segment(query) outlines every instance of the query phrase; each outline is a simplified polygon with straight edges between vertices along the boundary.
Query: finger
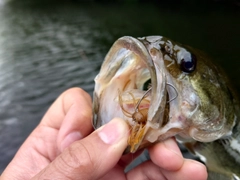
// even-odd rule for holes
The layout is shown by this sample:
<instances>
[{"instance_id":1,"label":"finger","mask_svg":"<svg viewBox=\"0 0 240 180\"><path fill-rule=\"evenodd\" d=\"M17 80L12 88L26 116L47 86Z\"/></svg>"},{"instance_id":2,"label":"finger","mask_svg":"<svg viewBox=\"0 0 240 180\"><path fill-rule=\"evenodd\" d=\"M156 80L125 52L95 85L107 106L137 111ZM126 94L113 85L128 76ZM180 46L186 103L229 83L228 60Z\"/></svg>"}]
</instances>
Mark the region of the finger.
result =
<instances>
[{"instance_id":1,"label":"finger","mask_svg":"<svg viewBox=\"0 0 240 180\"><path fill-rule=\"evenodd\" d=\"M132 179L143 180L147 180L145 179L152 180L167 180L163 174L162 173L160 168L155 164L150 161L147 161L138 166L133 169L126 174L127 178L127 179L132 180Z\"/></svg>"},{"instance_id":2,"label":"finger","mask_svg":"<svg viewBox=\"0 0 240 180\"><path fill-rule=\"evenodd\" d=\"M168 178L166 179L181 180L193 180L191 179L198 180L207 180L207 171L205 166L201 163L193 160L187 159L186 159L183 164L182 168L177 171L170 171L162 170L163 174Z\"/></svg>"},{"instance_id":3,"label":"finger","mask_svg":"<svg viewBox=\"0 0 240 180\"><path fill-rule=\"evenodd\" d=\"M58 148L61 152L72 143L77 140L79 140L86 136L93 130L91 120L92 122L92 111L91 100L90 96L86 92L79 88L71 88L63 93L53 104L49 109L41 121L40 126L42 125L57 129L59 130L57 140L57 144Z\"/></svg>"},{"instance_id":4,"label":"finger","mask_svg":"<svg viewBox=\"0 0 240 180\"><path fill-rule=\"evenodd\" d=\"M79 140L86 136L91 132L93 131L92 120L92 108L91 99L89 95L87 93L82 90L78 88L75 88L70 91L67 92L64 97L63 102L67 102L68 103L63 103L66 114L61 125L58 136L57 142L58 146L61 151L61 152L72 143L77 140Z\"/></svg>"},{"instance_id":5,"label":"finger","mask_svg":"<svg viewBox=\"0 0 240 180\"><path fill-rule=\"evenodd\" d=\"M149 152L151 160L158 166L163 169L171 171L175 171L179 170L182 166L184 162L184 159L180 150L175 140L176 139L170 138L149 148Z\"/></svg>"},{"instance_id":6,"label":"finger","mask_svg":"<svg viewBox=\"0 0 240 180\"><path fill-rule=\"evenodd\" d=\"M207 176L207 174L206 167L202 164L196 161L192 160L186 160L183 158L179 148L175 140L171 138L163 142L157 144L150 148L149 149L149 153L152 161L159 167L160 167L163 174L167 179L182 180L189 180L193 179L200 180L206 180Z\"/></svg>"},{"instance_id":7,"label":"finger","mask_svg":"<svg viewBox=\"0 0 240 180\"><path fill-rule=\"evenodd\" d=\"M53 177L56 179L82 179L87 180L98 179L104 175L117 164L123 152L127 145L128 131L128 126L122 119L116 118L106 125L100 128L91 134L87 137L79 141L74 142L73 144L63 151L63 153L57 157L54 161L37 175L33 179L52 179Z\"/></svg>"},{"instance_id":8,"label":"finger","mask_svg":"<svg viewBox=\"0 0 240 180\"><path fill-rule=\"evenodd\" d=\"M90 96L86 92L79 88L72 88L68 90L67 90L60 95L54 103L53 103L44 116L40 124L41 125L47 126L52 128L59 129L67 113L73 105L74 106L78 106L80 114L76 115L78 118L83 116L86 117L90 114L91 114L91 109L90 111L88 107L91 107L91 100ZM83 112L80 111L85 108L87 105L87 109Z\"/></svg>"},{"instance_id":9,"label":"finger","mask_svg":"<svg viewBox=\"0 0 240 180\"><path fill-rule=\"evenodd\" d=\"M127 165L128 165L132 162L133 162L135 158L141 154L143 150L140 150L133 154L129 154L123 155L119 161L118 160L117 166L116 166L110 171L101 178L101 180L107 180L112 179L113 176L114 178L114 180L122 180L126 179L126 177L124 171Z\"/></svg>"},{"instance_id":10,"label":"finger","mask_svg":"<svg viewBox=\"0 0 240 180\"><path fill-rule=\"evenodd\" d=\"M59 151L61 144L61 139L64 139L64 134L68 139L68 144L77 139L82 137L67 137L67 133L76 131L81 132L82 136L84 136L91 132L92 128L91 123L91 99L89 95L85 92L79 88L72 88L62 93L49 109L46 113L41 122L26 140L16 154L14 158L3 173L9 176L22 177L21 179L27 179L31 174L35 174L45 167L50 162L60 153ZM16 167L22 171L15 172ZM58 138L58 144L56 143L58 135L61 138ZM66 127L62 127L64 123ZM23 173L26 178L23 178ZM64 144L67 146L67 143Z\"/></svg>"},{"instance_id":11,"label":"finger","mask_svg":"<svg viewBox=\"0 0 240 180\"><path fill-rule=\"evenodd\" d=\"M102 177L97 180L109 180L113 179L114 176L114 180L126 180L126 176L124 172L124 169L123 168L119 166L116 166L108 172Z\"/></svg>"},{"instance_id":12,"label":"finger","mask_svg":"<svg viewBox=\"0 0 240 180\"><path fill-rule=\"evenodd\" d=\"M144 149L143 149L141 150L140 150L134 153L131 153L123 155L119 161L118 164L119 165L124 169L131 163L139 156L142 154Z\"/></svg>"}]
</instances>

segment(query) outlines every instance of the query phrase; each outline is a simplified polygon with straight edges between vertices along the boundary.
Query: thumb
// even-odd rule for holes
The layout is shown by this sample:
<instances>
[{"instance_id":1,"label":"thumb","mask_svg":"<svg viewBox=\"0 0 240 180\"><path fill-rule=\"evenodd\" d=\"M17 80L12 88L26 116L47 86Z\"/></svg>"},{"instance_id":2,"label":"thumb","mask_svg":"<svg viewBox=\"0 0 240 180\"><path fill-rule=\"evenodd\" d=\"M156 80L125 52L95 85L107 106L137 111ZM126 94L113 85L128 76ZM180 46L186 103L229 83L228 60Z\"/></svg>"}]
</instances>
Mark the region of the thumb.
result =
<instances>
[{"instance_id":1,"label":"thumb","mask_svg":"<svg viewBox=\"0 0 240 180\"><path fill-rule=\"evenodd\" d=\"M64 150L62 154L61 154L43 170L32 179L67 179L78 179L91 180L98 179L104 175L116 165L122 155L123 152L127 145L128 131L128 126L122 119L116 118L94 132L85 138L81 140L75 142L70 146Z\"/></svg>"}]
</instances>

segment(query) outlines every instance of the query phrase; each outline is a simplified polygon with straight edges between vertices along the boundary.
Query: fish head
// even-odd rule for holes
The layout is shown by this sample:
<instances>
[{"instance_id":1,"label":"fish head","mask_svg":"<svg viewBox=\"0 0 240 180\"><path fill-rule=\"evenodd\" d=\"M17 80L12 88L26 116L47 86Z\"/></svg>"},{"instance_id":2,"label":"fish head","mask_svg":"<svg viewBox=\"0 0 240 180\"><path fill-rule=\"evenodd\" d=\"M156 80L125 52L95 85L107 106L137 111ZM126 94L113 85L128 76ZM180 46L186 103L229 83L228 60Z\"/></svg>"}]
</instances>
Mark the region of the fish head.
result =
<instances>
[{"instance_id":1,"label":"fish head","mask_svg":"<svg viewBox=\"0 0 240 180\"><path fill-rule=\"evenodd\" d=\"M235 123L236 117L234 113L234 106L232 94L217 68L210 62L208 57L201 53L190 47L184 46L161 36L151 36L140 38L135 38L126 36L117 40L113 45L106 56L99 73L95 79L95 87L93 101L93 126L97 128L109 122L115 117L121 117L130 125L130 135L126 152L134 152L155 143L171 137L176 136L183 141L190 141L194 140L204 142L209 142L218 139L231 133L231 130Z\"/></svg>"}]
</instances>

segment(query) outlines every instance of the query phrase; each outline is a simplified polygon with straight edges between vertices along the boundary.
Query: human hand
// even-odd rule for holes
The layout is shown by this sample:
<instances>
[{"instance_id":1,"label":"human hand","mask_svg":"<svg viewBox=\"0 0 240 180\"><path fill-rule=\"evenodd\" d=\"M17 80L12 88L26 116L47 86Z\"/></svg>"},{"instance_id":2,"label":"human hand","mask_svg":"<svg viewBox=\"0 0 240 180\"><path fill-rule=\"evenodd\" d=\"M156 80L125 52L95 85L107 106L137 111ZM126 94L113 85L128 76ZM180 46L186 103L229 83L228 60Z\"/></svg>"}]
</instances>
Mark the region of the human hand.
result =
<instances>
[{"instance_id":1,"label":"human hand","mask_svg":"<svg viewBox=\"0 0 240 180\"><path fill-rule=\"evenodd\" d=\"M130 154L122 156L122 154L127 145L127 141L129 129L127 125L123 120L116 118L109 123L93 132L91 121L92 115L91 99L87 93L78 88L73 88L65 92L54 102L45 115L40 123L30 135L23 144L1 176L0 180L37 179L81 179L85 180L106 179L122 180L127 179L133 179L141 180L145 179L182 180L206 180L207 174L205 166L198 162L191 160L184 159L175 141L172 139L159 143L149 149L151 160L141 164L125 174L124 169L138 154Z\"/></svg>"}]
</instances>

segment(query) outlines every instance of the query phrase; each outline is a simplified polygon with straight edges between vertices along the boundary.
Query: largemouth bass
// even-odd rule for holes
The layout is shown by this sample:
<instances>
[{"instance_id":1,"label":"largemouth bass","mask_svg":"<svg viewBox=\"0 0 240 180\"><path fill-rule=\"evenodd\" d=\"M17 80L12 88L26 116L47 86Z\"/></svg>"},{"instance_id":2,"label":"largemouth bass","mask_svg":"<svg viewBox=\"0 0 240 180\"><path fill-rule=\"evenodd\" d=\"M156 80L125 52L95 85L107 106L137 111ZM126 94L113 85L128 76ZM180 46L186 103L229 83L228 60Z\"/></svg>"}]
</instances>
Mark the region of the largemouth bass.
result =
<instances>
[{"instance_id":1,"label":"largemouth bass","mask_svg":"<svg viewBox=\"0 0 240 180\"><path fill-rule=\"evenodd\" d=\"M106 123L115 117L120 117L127 121L130 127L131 131L126 152L135 152L140 149L174 136L182 143L202 160L206 165L209 173L208 180L240 180L240 120L238 99L228 80L222 71L214 65L208 56L200 51L180 44L161 36L151 36L140 38L135 38L126 36L119 39L115 42L106 56L99 73L95 79L95 88L93 102L93 106L94 118L93 122L95 129Z\"/></svg>"}]
</instances>

